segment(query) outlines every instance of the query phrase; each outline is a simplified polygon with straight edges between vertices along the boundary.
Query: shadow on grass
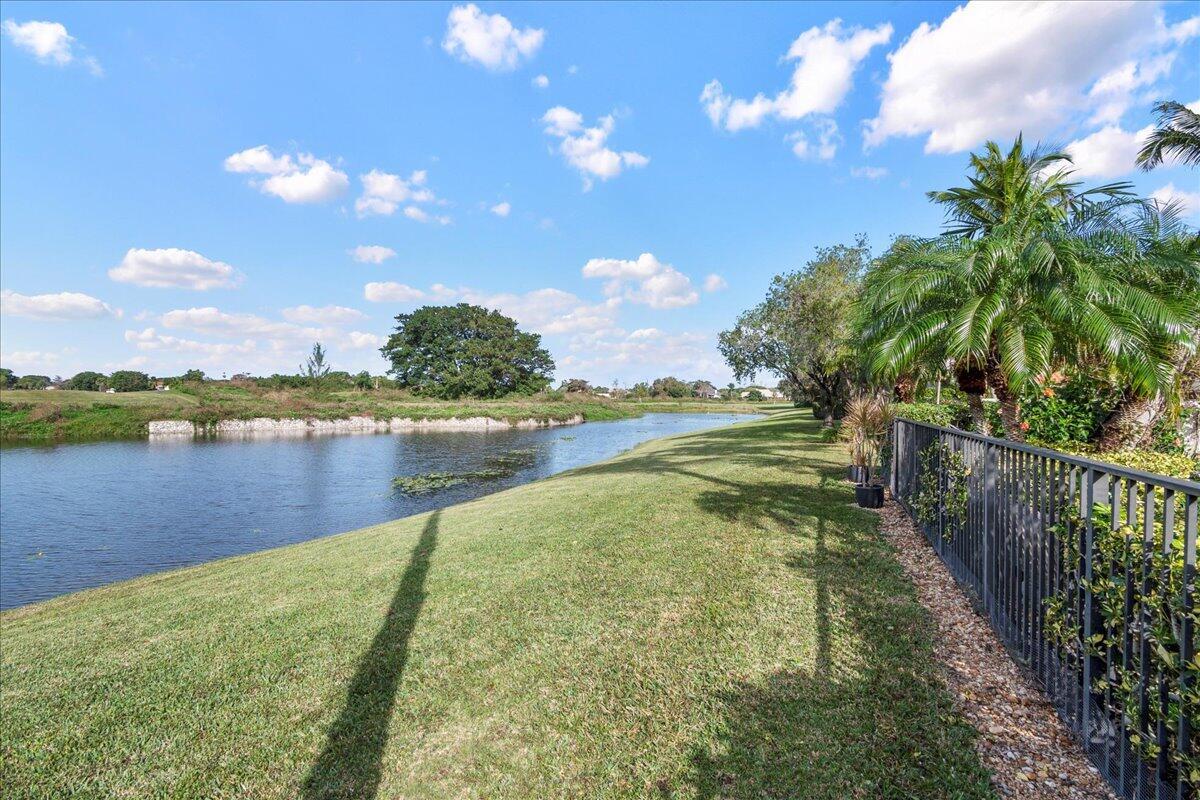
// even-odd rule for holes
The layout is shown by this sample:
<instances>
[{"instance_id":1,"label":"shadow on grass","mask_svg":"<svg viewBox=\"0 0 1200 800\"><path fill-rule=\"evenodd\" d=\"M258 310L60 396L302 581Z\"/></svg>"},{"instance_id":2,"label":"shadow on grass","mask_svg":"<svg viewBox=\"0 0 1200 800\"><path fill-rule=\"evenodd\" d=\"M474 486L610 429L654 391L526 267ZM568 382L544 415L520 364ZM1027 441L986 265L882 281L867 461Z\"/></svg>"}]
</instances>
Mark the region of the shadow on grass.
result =
<instances>
[{"instance_id":1,"label":"shadow on grass","mask_svg":"<svg viewBox=\"0 0 1200 800\"><path fill-rule=\"evenodd\" d=\"M993 798L987 774L977 761L972 728L957 718L931 664L928 625L883 546L860 524L837 527L819 516L809 529L796 531L798 536L811 538L811 546L787 559L787 565L814 588L814 655L811 668L781 668L763 680L741 682L720 695L724 716L717 734L698 743L692 755L691 783L698 798L741 800L772 798L838 799L847 798Z\"/></svg>"},{"instance_id":2,"label":"shadow on grass","mask_svg":"<svg viewBox=\"0 0 1200 800\"><path fill-rule=\"evenodd\" d=\"M763 679L740 682L717 695L722 714L720 726L695 743L685 794L705 798L986 798L994 796L973 748L974 731L956 716L932 664L929 623L868 512L856 507L836 455L821 458L817 422L795 417L695 434L670 449L596 466L597 472L626 471L681 474L709 484L696 494L695 504L709 514L755 528L783 531L796 541L784 563L813 591L813 655L801 666L780 668ZM760 472L741 480L737 469L718 476L704 473L704 461L779 467L786 474L778 480L764 480Z\"/></svg>"},{"instance_id":3,"label":"shadow on grass","mask_svg":"<svg viewBox=\"0 0 1200 800\"><path fill-rule=\"evenodd\" d=\"M397 689L408 659L408 645L426 595L424 585L437 537L440 511L435 511L429 517L390 604L385 621L360 661L348 689L341 713L328 732L325 747L305 778L301 796L307 800L344 797L375 798L380 783L382 754L388 738L388 729Z\"/></svg>"},{"instance_id":4,"label":"shadow on grass","mask_svg":"<svg viewBox=\"0 0 1200 800\"><path fill-rule=\"evenodd\" d=\"M987 773L978 763L973 744L974 731L957 717L931 666L927 624L885 548L862 524L837 527L793 492L794 499L778 496L780 515L792 510L817 513L815 521L796 535L811 539L811 546L788 558L787 565L814 587L814 653L810 668L779 669L763 680L741 682L718 695L723 714L719 731L695 745L689 779L696 797L738 800L754 798L993 798Z\"/></svg>"}]
</instances>

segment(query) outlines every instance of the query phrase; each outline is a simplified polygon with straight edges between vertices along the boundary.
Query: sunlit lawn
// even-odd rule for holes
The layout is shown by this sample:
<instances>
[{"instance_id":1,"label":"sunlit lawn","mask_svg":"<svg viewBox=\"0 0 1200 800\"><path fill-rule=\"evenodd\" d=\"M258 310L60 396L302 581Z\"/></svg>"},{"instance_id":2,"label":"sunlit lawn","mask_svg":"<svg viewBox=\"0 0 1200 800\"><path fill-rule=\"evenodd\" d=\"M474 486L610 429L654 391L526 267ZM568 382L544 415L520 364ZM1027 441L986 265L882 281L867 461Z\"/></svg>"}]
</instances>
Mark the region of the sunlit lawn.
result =
<instances>
[{"instance_id":1,"label":"sunlit lawn","mask_svg":"<svg viewBox=\"0 0 1200 800\"><path fill-rule=\"evenodd\" d=\"M928 621L876 529L874 516L855 507L837 446L818 443L816 422L797 411L764 420L652 442L614 460L436 512L361 531L83 593L2 615L2 774L5 796L344 797L673 797L924 798L989 796L969 730L953 714L931 666Z\"/></svg>"}]
</instances>

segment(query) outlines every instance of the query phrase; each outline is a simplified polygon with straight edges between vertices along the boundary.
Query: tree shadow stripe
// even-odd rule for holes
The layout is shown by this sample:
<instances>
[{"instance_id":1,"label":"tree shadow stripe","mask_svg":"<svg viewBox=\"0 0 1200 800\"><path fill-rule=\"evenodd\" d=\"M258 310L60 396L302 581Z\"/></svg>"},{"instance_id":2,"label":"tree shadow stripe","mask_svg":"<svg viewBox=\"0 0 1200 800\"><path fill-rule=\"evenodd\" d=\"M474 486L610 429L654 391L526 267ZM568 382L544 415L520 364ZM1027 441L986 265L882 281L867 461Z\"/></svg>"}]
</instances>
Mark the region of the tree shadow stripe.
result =
<instances>
[{"instance_id":1,"label":"tree shadow stripe","mask_svg":"<svg viewBox=\"0 0 1200 800\"><path fill-rule=\"evenodd\" d=\"M375 798L381 779L381 765L396 693L408 659L409 642L426 596L424 585L437 539L440 511L435 511L428 519L392 599L384 622L361 659L347 690L343 709L329 730L323 751L307 772L300 795L307 800L347 797Z\"/></svg>"}]
</instances>

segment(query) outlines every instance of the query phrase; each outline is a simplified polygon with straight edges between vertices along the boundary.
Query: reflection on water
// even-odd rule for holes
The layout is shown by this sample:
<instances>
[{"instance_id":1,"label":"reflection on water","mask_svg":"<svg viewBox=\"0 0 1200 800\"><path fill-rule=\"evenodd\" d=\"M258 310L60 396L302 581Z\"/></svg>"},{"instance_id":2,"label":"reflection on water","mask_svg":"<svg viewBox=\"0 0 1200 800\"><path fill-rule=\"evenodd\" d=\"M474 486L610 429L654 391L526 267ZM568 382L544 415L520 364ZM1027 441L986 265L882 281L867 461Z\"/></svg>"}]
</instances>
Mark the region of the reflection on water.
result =
<instances>
[{"instance_id":1,"label":"reflection on water","mask_svg":"<svg viewBox=\"0 0 1200 800\"><path fill-rule=\"evenodd\" d=\"M724 425L750 416L728 414L652 414L636 419L539 430L266 437L248 434L202 441L176 437L130 442L7 447L0 451L0 609L147 573L288 544L398 518L463 501L610 457L647 439ZM391 488L395 476L439 472L474 472L512 450L532 448L533 455L507 476L483 482L469 482L426 495L410 496Z\"/></svg>"}]
</instances>

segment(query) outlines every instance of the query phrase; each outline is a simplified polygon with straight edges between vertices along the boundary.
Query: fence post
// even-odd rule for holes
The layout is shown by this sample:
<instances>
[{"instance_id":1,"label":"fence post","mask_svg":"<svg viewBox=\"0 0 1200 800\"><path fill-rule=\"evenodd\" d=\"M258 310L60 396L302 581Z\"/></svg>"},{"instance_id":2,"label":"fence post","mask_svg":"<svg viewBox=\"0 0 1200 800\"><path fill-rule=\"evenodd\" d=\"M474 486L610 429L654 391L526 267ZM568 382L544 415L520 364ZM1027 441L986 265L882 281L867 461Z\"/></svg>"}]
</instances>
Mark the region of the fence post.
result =
<instances>
[{"instance_id":1,"label":"fence post","mask_svg":"<svg viewBox=\"0 0 1200 800\"><path fill-rule=\"evenodd\" d=\"M981 568L984 606L989 615L994 615L994 607L991 578L992 568L991 560L993 556L990 544L992 520L992 507L995 491L995 471L993 465L994 450L991 443L984 441L983 466L984 473L982 507L982 561Z\"/></svg>"},{"instance_id":2,"label":"fence post","mask_svg":"<svg viewBox=\"0 0 1200 800\"><path fill-rule=\"evenodd\" d=\"M897 473L898 457L900 445L899 440L899 435L900 421L897 419L893 419L891 430L892 443L891 452L891 462L889 472L889 485L893 500L897 499Z\"/></svg>"},{"instance_id":3,"label":"fence post","mask_svg":"<svg viewBox=\"0 0 1200 800\"><path fill-rule=\"evenodd\" d=\"M1200 513L1200 497L1189 495L1185 498L1184 543L1185 564L1183 572L1179 642L1181 664L1189 665L1193 662L1194 650L1193 614L1196 565L1197 531ZM1180 713L1176 745L1176 755L1181 756L1192 752L1192 721L1187 713ZM1184 768L1179 767L1177 795L1181 800L1189 795L1186 787L1191 787L1190 776L1186 776ZM1192 678L1189 669L1184 668L1180 670L1178 694L1182 697L1187 697Z\"/></svg>"},{"instance_id":4,"label":"fence post","mask_svg":"<svg viewBox=\"0 0 1200 800\"><path fill-rule=\"evenodd\" d=\"M1089 466L1086 470L1086 482L1081 499L1081 510L1084 515L1083 533L1084 537L1084 574L1086 582L1084 589L1083 679L1082 692L1082 733L1085 747L1090 747L1093 682L1098 673L1102 674L1105 667L1101 659L1092 655L1088 650L1092 645L1092 638L1103 625L1100 607L1094 602L1093 584L1095 577L1095 529L1093 508L1098 494L1102 497L1106 496L1108 476ZM1100 771L1108 778L1108 766L1106 761Z\"/></svg>"}]
</instances>

